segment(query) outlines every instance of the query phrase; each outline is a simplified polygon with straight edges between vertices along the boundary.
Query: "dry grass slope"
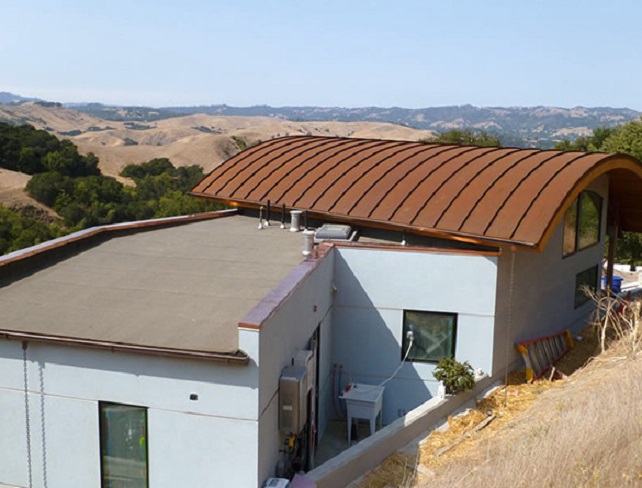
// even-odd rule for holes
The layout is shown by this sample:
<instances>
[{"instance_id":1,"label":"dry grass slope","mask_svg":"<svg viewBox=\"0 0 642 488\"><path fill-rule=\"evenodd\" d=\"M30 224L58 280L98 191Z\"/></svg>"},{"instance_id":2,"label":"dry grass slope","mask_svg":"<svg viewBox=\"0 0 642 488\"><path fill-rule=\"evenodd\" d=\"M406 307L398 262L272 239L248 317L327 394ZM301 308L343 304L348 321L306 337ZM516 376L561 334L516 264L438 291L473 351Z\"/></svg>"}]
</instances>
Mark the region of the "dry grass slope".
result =
<instances>
[{"instance_id":1,"label":"dry grass slope","mask_svg":"<svg viewBox=\"0 0 642 488\"><path fill-rule=\"evenodd\" d=\"M469 455L452 461L439 472L436 477L420 486L466 487L474 486L513 487L572 487L642 486L642 417L639 412L642 401L642 389L639 384L642 373L642 357L634 360L620 358L617 350L612 350L592 362L556 388L542 394L529 410L520 415L497 435L481 441Z\"/></svg>"}]
</instances>

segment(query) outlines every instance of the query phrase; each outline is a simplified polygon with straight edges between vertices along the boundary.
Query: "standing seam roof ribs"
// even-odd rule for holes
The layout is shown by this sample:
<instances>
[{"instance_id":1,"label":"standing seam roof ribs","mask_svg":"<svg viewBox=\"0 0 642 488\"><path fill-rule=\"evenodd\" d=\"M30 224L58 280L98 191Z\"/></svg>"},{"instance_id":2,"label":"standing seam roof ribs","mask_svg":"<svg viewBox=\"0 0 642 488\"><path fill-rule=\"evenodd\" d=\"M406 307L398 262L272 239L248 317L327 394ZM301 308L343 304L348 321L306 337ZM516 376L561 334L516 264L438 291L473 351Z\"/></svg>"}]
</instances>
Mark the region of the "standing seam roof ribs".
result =
<instances>
[{"instance_id":1,"label":"standing seam roof ribs","mask_svg":"<svg viewBox=\"0 0 642 488\"><path fill-rule=\"evenodd\" d=\"M561 153L554 156L546 160L543 164L532 167L511 189L502 202L497 211L486 227L484 233L489 233L495 224L497 223L501 230L512 237L514 228L514 219L504 215L500 220L498 217L504 210L509 200L514 199L513 205L521 207L528 205L529 199L533 198L533 193L529 191L520 192L522 185L531 184L540 187L543 180L545 186L549 180L546 177L546 173L552 171L553 175L562 168L566 162L568 154ZM515 212L515 208L511 205L506 211L518 218L522 215ZM534 176L535 173L542 173L543 176ZM521 193L526 193L522 197ZM575 159L574 157L571 162Z\"/></svg>"},{"instance_id":2,"label":"standing seam roof ribs","mask_svg":"<svg viewBox=\"0 0 642 488\"><path fill-rule=\"evenodd\" d=\"M303 153L297 153L281 163L280 165L269 166L265 166L252 175L243 185L248 182L248 188L250 181L254 180L254 185L246 190L245 199L253 199L263 201L258 195L265 194L280 183L284 174L289 175L299 168L318 158L326 159L330 157L334 154L341 153L347 147L354 145L356 142L339 141L334 144L315 145L314 147L308 147L305 151L305 157L301 157ZM260 187L268 187L268 190L261 190ZM363 141L356 141L359 143L363 144Z\"/></svg>"},{"instance_id":3,"label":"standing seam roof ribs","mask_svg":"<svg viewBox=\"0 0 642 488\"><path fill-rule=\"evenodd\" d=\"M313 174L309 175L312 180L308 183L303 183L304 187L299 196L293 201L293 205L314 206L325 194L329 190L335 179L333 170L345 162L345 158L340 155L335 155L335 162L323 170L321 175L315 178ZM372 144L367 148L360 150L357 158L357 153L353 157L355 164L359 164L373 155L381 151L380 146L388 146L384 141L372 141ZM304 198L313 190L320 192L316 195L311 195L309 199ZM329 185L324 185L323 182L329 174ZM306 202L312 200L309 204ZM291 187L289 190L293 190Z\"/></svg>"},{"instance_id":4,"label":"standing seam roof ribs","mask_svg":"<svg viewBox=\"0 0 642 488\"><path fill-rule=\"evenodd\" d=\"M472 183L476 181L483 172L494 165L499 161L504 159L507 156L519 151L520 150L510 148L503 151L492 160L486 161L482 158L478 158L474 160L474 164L468 167L474 172L470 178L463 174L459 175L463 180L463 184L459 184L459 181L450 180L450 186L455 188L446 188L444 185L441 189L446 192L447 191L453 194L448 204L444 205L442 211L434 222L434 226L438 227L440 223L445 217L447 213L462 196L465 191L469 188Z\"/></svg>"},{"instance_id":5,"label":"standing seam roof ribs","mask_svg":"<svg viewBox=\"0 0 642 488\"><path fill-rule=\"evenodd\" d=\"M539 198L552 181L563 172L567 169L571 170L573 164L582 158L583 156L578 157L571 160L571 161L561 165L549 178L543 185L539 185L532 190L536 192L525 211L520 216L511 235L511 239L517 234L520 226L525 217L527 216L534 205Z\"/></svg>"},{"instance_id":6,"label":"standing seam roof ribs","mask_svg":"<svg viewBox=\"0 0 642 488\"><path fill-rule=\"evenodd\" d=\"M319 141L314 141L310 144L306 144L302 148L299 144L294 146L266 161L261 165L254 165L240 171L236 176L236 186L231 192L239 192L243 187L247 188L255 177L258 182L267 181L267 178L279 169L281 165L286 165L296 159L301 159L310 158L309 154L320 147L320 151L327 150L327 145ZM345 141L334 141L329 145L334 146L339 146L346 143ZM238 195L242 198L246 200L249 193L246 189L246 195ZM268 175L259 175L265 170ZM286 159L282 159L285 155L289 156ZM278 164L271 164L274 160Z\"/></svg>"},{"instance_id":7,"label":"standing seam roof ribs","mask_svg":"<svg viewBox=\"0 0 642 488\"><path fill-rule=\"evenodd\" d=\"M359 169L360 164L370 160L387 149L390 150L391 146L383 149L379 149L371 154L367 155L359 160L355 160L353 164L344 169L337 177L333 179L332 183L323 189L317 198L312 203L313 206L318 205L330 212L340 201L346 194L363 175L348 179L348 175ZM330 200L330 203L319 203L326 200ZM398 145L392 145L392 148L396 148Z\"/></svg>"},{"instance_id":8,"label":"standing seam roof ribs","mask_svg":"<svg viewBox=\"0 0 642 488\"><path fill-rule=\"evenodd\" d=\"M275 202L291 206L297 205L297 200L301 198L305 192L311 188L316 180L316 171L321 171L323 167L328 165L333 168L343 160L342 155L350 157L360 151L362 146L366 145L370 147L379 145L382 141L371 141L360 139L339 139L340 144L326 144L322 149L307 157L299 157L299 163L290 168L282 167L284 173L274 185L274 189L270 193ZM293 188L304 188L303 193L296 192L291 198L288 194ZM261 194L261 199L266 198L267 192ZM329 163L332 159L336 162Z\"/></svg>"},{"instance_id":9,"label":"standing seam roof ribs","mask_svg":"<svg viewBox=\"0 0 642 488\"><path fill-rule=\"evenodd\" d=\"M398 213L404 211L405 204L409 199L414 198L420 201L424 198L421 194L417 195L415 194L418 188L433 175L442 169L447 168L449 163L457 158L461 155L479 149L476 147L465 147L451 146L446 152L455 152L455 154L448 154L446 159L439 158L444 153L442 153L424 162L424 164L416 167L414 171L421 172L422 169L428 169L427 173L423 175L420 174L417 182L414 186L387 217L387 220L395 220ZM410 223L409 219L403 218L398 219ZM411 176L408 174L405 178L407 179Z\"/></svg>"},{"instance_id":10,"label":"standing seam roof ribs","mask_svg":"<svg viewBox=\"0 0 642 488\"><path fill-rule=\"evenodd\" d=\"M371 201L378 201L378 196L374 190L375 186L387 176L393 169L418 153L417 147L409 146L407 145L400 150L396 150L391 156L397 156L408 151L413 150L412 154L404 157L399 162L391 157L381 160L376 169L380 173L378 177L375 172L373 181L369 181L363 182L364 190L359 194L357 188L358 197L349 209L348 212L350 214L354 212L359 213L356 209L358 208L360 203L367 197L371 197ZM419 146L419 150L426 149Z\"/></svg>"},{"instance_id":11,"label":"standing seam roof ribs","mask_svg":"<svg viewBox=\"0 0 642 488\"><path fill-rule=\"evenodd\" d=\"M509 148L481 148L428 143L305 136L295 136L268 141L240 153L215 169L194 188L192 195L256 207L269 200L277 204L309 211L312 215L403 229L423 234L477 241L481 243L510 244L541 248L573 198L594 179L605 173L610 173L610 196L617 201L623 230L642 231L642 169L640 162L628 156L591 153Z\"/></svg>"},{"instance_id":12,"label":"standing seam roof ribs","mask_svg":"<svg viewBox=\"0 0 642 488\"><path fill-rule=\"evenodd\" d=\"M384 197L377 201L370 200L372 203L368 206L369 210L366 214L367 218L373 218L376 211L387 208L387 201L394 201L393 195L397 188L404 179L420 167L428 157L437 156L447 151L454 150L456 146L433 145L435 144L420 149L409 156L404 158L392 167L386 174L386 179L382 178L373 185L373 191L374 193L374 186L380 186ZM404 170L407 165L411 166L408 170ZM384 217L377 217L383 219Z\"/></svg>"},{"instance_id":13,"label":"standing seam roof ribs","mask_svg":"<svg viewBox=\"0 0 642 488\"><path fill-rule=\"evenodd\" d=\"M466 222L471 215L470 208L476 208L480 202L503 174L516 164L524 160L532 154L542 152L538 150L532 151L527 151L519 150L519 153L513 153L505 157L500 160L488 165L472 178L464 184L458 196L445 211L438 224L446 228L453 228L461 231ZM518 157L512 157L518 154ZM475 185L471 185L474 181ZM471 206L470 202L474 202Z\"/></svg>"},{"instance_id":14,"label":"standing seam roof ribs","mask_svg":"<svg viewBox=\"0 0 642 488\"><path fill-rule=\"evenodd\" d=\"M495 148L485 148L478 151L480 154L471 158L465 158L461 165L444 178L431 193L428 194L424 202L417 210L414 215L409 221L413 223L417 220L420 214L425 210L429 203L436 199L437 196L444 186L456 176L474 162L482 159L482 156L486 156L491 152L496 152L501 149ZM429 225L434 226L434 218ZM444 211L448 206L443 206ZM430 218L430 214L426 217Z\"/></svg>"},{"instance_id":15,"label":"standing seam roof ribs","mask_svg":"<svg viewBox=\"0 0 642 488\"><path fill-rule=\"evenodd\" d=\"M201 181L194 191L211 192L223 191L225 187L232 179L227 178L228 173L232 173L236 166L242 163L248 164L256 153L264 153L274 149L274 146L288 146L297 142L292 140L284 139L275 139L254 147L253 147L243 152L245 158L233 158L224 168L220 168L220 180L209 180L205 179ZM218 181L222 186L217 187L213 184Z\"/></svg>"},{"instance_id":16,"label":"standing seam roof ribs","mask_svg":"<svg viewBox=\"0 0 642 488\"><path fill-rule=\"evenodd\" d=\"M489 222L497 213L498 201L504 201L506 194L523 178L519 175L527 171L531 168L543 163L552 158L556 157L558 153L549 154L543 151L514 163L497 177L484 192L480 199L471 206L470 210L466 215L459 229L461 231L466 232L479 233L483 234L489 227ZM517 173L517 177L513 177L514 181L509 180L510 173ZM486 216L485 219L477 216L480 214ZM492 214L487 210L492 208Z\"/></svg>"}]
</instances>

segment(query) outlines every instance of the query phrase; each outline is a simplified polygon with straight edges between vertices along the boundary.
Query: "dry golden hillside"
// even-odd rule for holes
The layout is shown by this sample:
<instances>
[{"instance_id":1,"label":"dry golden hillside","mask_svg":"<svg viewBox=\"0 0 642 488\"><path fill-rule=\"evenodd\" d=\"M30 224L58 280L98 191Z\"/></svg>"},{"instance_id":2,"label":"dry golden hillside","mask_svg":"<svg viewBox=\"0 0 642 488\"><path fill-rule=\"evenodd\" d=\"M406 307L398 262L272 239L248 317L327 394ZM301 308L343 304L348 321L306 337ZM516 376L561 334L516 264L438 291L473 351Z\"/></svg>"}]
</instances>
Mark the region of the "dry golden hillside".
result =
<instances>
[{"instance_id":1,"label":"dry golden hillside","mask_svg":"<svg viewBox=\"0 0 642 488\"><path fill-rule=\"evenodd\" d=\"M124 166L131 163L138 163L159 157L167 157L176 165L199 164L207 172L248 145L278 137L290 135L311 135L416 140L434 135L433 131L423 131L392 124L376 122L296 122L268 117L235 117L198 114L149 122L118 122L99 119L73 110L56 107L46 107L32 103L18 106L0 106L0 120L15 123L28 123L39 129L45 129L57 136L72 140L82 153L92 152L99 157L101 170L108 175L117 175Z\"/></svg>"},{"instance_id":2,"label":"dry golden hillside","mask_svg":"<svg viewBox=\"0 0 642 488\"><path fill-rule=\"evenodd\" d=\"M29 175L0 168L0 204L10 208L20 208L30 206L40 210L49 215L55 215L54 211L36 201L25 194L24 189L30 178Z\"/></svg>"}]
</instances>

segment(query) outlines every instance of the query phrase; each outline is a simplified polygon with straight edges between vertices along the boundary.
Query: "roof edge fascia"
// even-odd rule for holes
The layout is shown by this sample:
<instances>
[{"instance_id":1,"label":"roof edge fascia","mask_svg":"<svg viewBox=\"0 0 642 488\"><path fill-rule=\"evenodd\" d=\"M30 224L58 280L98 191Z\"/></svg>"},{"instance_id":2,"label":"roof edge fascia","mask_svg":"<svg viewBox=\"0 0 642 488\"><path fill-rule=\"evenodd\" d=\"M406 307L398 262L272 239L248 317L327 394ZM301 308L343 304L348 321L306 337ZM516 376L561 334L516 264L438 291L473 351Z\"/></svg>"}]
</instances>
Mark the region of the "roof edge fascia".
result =
<instances>
[{"instance_id":1,"label":"roof edge fascia","mask_svg":"<svg viewBox=\"0 0 642 488\"><path fill-rule=\"evenodd\" d=\"M165 226L226 217L237 214L237 209L228 209L211 212L172 217L120 223L93 227L79 231L20 250L15 251L0 257L0 267L25 259L38 255L45 252L64 247L73 243L85 240L98 235L130 230L145 230L151 228L156 228Z\"/></svg>"},{"instance_id":2,"label":"roof edge fascia","mask_svg":"<svg viewBox=\"0 0 642 488\"><path fill-rule=\"evenodd\" d=\"M140 354L161 357L204 360L239 365L245 365L249 363L249 356L241 350L231 353L222 353L218 352L168 348L106 341L24 332L0 329L0 339L20 341L24 343L36 342L104 350L108 350L112 352L120 352Z\"/></svg>"}]
</instances>

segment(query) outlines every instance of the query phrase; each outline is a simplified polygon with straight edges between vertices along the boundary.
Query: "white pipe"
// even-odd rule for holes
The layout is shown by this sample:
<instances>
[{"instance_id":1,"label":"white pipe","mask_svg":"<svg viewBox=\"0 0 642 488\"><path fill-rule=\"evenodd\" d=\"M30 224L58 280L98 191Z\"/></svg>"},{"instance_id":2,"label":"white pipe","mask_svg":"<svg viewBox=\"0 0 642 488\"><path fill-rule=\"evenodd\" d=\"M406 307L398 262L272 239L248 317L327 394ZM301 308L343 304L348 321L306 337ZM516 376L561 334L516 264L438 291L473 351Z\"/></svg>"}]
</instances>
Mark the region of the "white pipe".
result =
<instances>
[{"instance_id":1,"label":"white pipe","mask_svg":"<svg viewBox=\"0 0 642 488\"><path fill-rule=\"evenodd\" d=\"M314 241L315 231L311 230L303 230L304 242L304 247L302 252L304 256L309 256L313 253L314 247Z\"/></svg>"},{"instance_id":2,"label":"white pipe","mask_svg":"<svg viewBox=\"0 0 642 488\"><path fill-rule=\"evenodd\" d=\"M300 210L291 210L291 224L290 231L293 232L297 232L301 231L300 226L302 211Z\"/></svg>"}]
</instances>

